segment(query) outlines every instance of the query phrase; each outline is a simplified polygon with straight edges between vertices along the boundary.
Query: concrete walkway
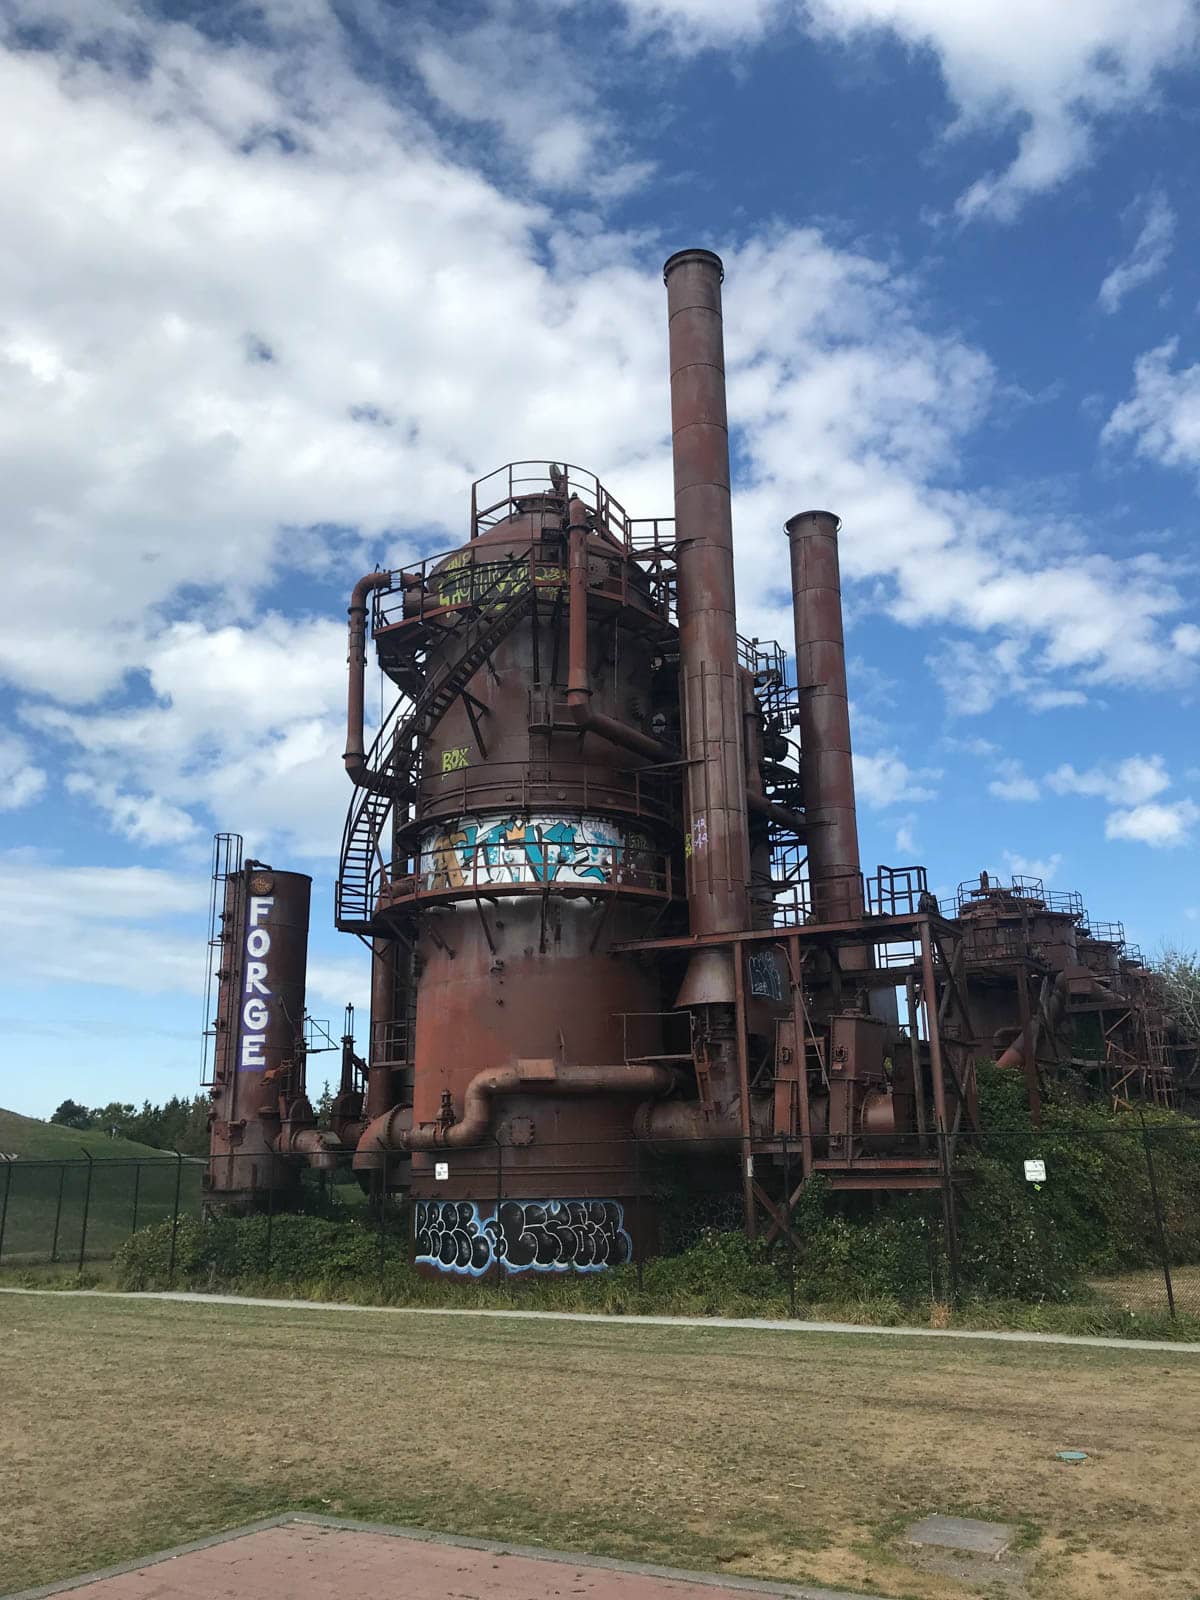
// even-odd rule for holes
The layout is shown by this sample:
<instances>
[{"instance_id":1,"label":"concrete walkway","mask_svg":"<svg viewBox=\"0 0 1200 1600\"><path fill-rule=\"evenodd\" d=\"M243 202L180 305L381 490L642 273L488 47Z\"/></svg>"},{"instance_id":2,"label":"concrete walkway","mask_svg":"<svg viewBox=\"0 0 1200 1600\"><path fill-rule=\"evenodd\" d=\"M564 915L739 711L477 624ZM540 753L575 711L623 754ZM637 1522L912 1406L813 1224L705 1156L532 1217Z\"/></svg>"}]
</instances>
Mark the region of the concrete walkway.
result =
<instances>
[{"instance_id":1,"label":"concrete walkway","mask_svg":"<svg viewBox=\"0 0 1200 1600\"><path fill-rule=\"evenodd\" d=\"M147 1557L143 1560L9 1596L6 1600L40 1600L69 1592L88 1600L323 1600L350 1595L402 1595L409 1600L559 1600L565 1596L583 1596L585 1600L753 1600L754 1595L796 1600L881 1600L875 1596L733 1578L473 1539L448 1537L420 1530L302 1514L281 1516Z\"/></svg>"},{"instance_id":2,"label":"concrete walkway","mask_svg":"<svg viewBox=\"0 0 1200 1600\"><path fill-rule=\"evenodd\" d=\"M370 1313L401 1316L441 1316L565 1322L613 1325L679 1327L784 1333L854 1335L991 1341L1022 1344L1059 1345L1120 1351L1143 1350L1200 1356L1200 1342L1108 1337L1013 1331L892 1327L831 1322L750 1318L700 1317L441 1307L371 1306L348 1302L302 1300L173 1291L142 1292L1 1287L2 1294L164 1301L200 1305L223 1305L326 1312Z\"/></svg>"}]
</instances>

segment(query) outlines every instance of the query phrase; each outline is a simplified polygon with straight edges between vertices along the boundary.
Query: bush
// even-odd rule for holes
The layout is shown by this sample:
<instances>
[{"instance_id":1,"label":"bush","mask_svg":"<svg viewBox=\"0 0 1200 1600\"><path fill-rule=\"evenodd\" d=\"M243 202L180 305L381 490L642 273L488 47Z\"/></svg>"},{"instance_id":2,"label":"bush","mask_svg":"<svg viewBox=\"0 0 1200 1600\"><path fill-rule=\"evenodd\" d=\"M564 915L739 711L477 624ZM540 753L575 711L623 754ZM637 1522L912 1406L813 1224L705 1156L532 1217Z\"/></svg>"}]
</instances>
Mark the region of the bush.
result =
<instances>
[{"instance_id":1,"label":"bush","mask_svg":"<svg viewBox=\"0 0 1200 1600\"><path fill-rule=\"evenodd\" d=\"M175 1239L175 1283L194 1287L261 1279L267 1276L293 1282L314 1282L332 1285L380 1277L380 1237L378 1229L356 1221L340 1221L298 1214L281 1214L275 1216L213 1217L203 1221L181 1216ZM172 1223L167 1221L133 1233L117 1251L116 1263L121 1286L135 1291L166 1286L170 1278ZM385 1257L396 1261L397 1249L394 1239L384 1239Z\"/></svg>"}]
</instances>

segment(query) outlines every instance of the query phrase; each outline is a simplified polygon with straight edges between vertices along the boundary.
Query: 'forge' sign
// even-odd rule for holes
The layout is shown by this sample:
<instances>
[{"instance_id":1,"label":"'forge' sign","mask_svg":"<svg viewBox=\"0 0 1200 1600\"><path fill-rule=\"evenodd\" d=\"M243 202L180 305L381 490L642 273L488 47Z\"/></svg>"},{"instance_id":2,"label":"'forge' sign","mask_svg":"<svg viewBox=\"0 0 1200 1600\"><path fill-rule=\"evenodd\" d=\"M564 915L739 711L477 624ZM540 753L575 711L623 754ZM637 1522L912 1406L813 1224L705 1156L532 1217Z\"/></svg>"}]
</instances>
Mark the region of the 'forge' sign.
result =
<instances>
[{"instance_id":1,"label":"'forge' sign","mask_svg":"<svg viewBox=\"0 0 1200 1600\"><path fill-rule=\"evenodd\" d=\"M239 1071L262 1071L266 1066L265 1051L272 993L269 983L269 957L272 943L270 928L261 924L268 920L275 901L273 896L252 896L248 896L244 948L242 993L241 997Z\"/></svg>"}]
</instances>

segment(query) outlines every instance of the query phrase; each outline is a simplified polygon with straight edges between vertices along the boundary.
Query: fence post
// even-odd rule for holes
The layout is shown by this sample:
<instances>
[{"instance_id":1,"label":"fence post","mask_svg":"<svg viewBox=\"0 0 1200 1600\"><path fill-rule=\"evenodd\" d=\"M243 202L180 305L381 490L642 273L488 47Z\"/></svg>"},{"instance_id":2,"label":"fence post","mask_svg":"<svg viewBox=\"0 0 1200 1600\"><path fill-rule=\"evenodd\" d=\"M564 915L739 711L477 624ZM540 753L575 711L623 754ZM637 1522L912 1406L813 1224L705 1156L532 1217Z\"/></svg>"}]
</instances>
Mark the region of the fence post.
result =
<instances>
[{"instance_id":1,"label":"fence post","mask_svg":"<svg viewBox=\"0 0 1200 1600\"><path fill-rule=\"evenodd\" d=\"M382 1296L384 1285L386 1262L386 1250L384 1210L387 1182L386 1164L387 1156L385 1151L383 1158L384 1165L373 1170L373 1181L376 1187L375 1204L378 1232L378 1260L379 1288Z\"/></svg>"},{"instance_id":2,"label":"fence post","mask_svg":"<svg viewBox=\"0 0 1200 1600\"><path fill-rule=\"evenodd\" d=\"M637 1219L637 1233L635 1249L635 1261L638 1291L642 1291L644 1287L644 1209L642 1189L641 1160L641 1140L635 1136L635 1188Z\"/></svg>"},{"instance_id":3,"label":"fence post","mask_svg":"<svg viewBox=\"0 0 1200 1600\"><path fill-rule=\"evenodd\" d=\"M949 1304L954 1307L958 1298L958 1257L953 1178L947 1132L942 1127L938 1130L935 1136L938 1140L942 1178L942 1197L945 1247L947 1268L947 1285Z\"/></svg>"},{"instance_id":4,"label":"fence post","mask_svg":"<svg viewBox=\"0 0 1200 1600\"><path fill-rule=\"evenodd\" d=\"M131 1226L130 1233L135 1233L137 1229L139 1206L141 1161L136 1161L135 1166L135 1174Z\"/></svg>"},{"instance_id":5,"label":"fence post","mask_svg":"<svg viewBox=\"0 0 1200 1600\"><path fill-rule=\"evenodd\" d=\"M787 1224L788 1252L788 1270L789 1316L793 1318L797 1317L795 1255L795 1242L791 1201L791 1181L790 1146L788 1134L781 1134L783 1156L784 1178L784 1213Z\"/></svg>"},{"instance_id":6,"label":"fence post","mask_svg":"<svg viewBox=\"0 0 1200 1600\"><path fill-rule=\"evenodd\" d=\"M267 1195L267 1222L265 1244L265 1257L263 1271L264 1277L269 1279L271 1275L271 1266L273 1246L273 1229L275 1186L273 1181L268 1188Z\"/></svg>"},{"instance_id":7,"label":"fence post","mask_svg":"<svg viewBox=\"0 0 1200 1600\"><path fill-rule=\"evenodd\" d=\"M82 1217L78 1263L78 1270L81 1274L84 1266L87 1232L90 1207L91 1191L94 1162L89 1152L85 1149L83 1153L88 1163L86 1178Z\"/></svg>"},{"instance_id":8,"label":"fence post","mask_svg":"<svg viewBox=\"0 0 1200 1600\"><path fill-rule=\"evenodd\" d=\"M4 1240L6 1229L8 1208L14 1162L7 1159L4 1163L5 1169L5 1180L3 1198L0 1208L0 1260L2 1258Z\"/></svg>"},{"instance_id":9,"label":"fence post","mask_svg":"<svg viewBox=\"0 0 1200 1600\"><path fill-rule=\"evenodd\" d=\"M175 1281L177 1238L183 1155L176 1150L176 1173L168 1270L168 1279L169 1287L174 1288Z\"/></svg>"},{"instance_id":10,"label":"fence post","mask_svg":"<svg viewBox=\"0 0 1200 1600\"><path fill-rule=\"evenodd\" d=\"M63 1205L65 1181L65 1162L60 1164L55 1216L50 1263L54 1265L57 1261L62 1209Z\"/></svg>"},{"instance_id":11,"label":"fence post","mask_svg":"<svg viewBox=\"0 0 1200 1600\"><path fill-rule=\"evenodd\" d=\"M1173 1320L1176 1315L1174 1293L1161 1202L1158 1189L1151 1142L1143 1111L1139 1106L1139 1117L1145 1154L1160 1257L1167 1295L1169 1314Z\"/></svg>"}]
</instances>

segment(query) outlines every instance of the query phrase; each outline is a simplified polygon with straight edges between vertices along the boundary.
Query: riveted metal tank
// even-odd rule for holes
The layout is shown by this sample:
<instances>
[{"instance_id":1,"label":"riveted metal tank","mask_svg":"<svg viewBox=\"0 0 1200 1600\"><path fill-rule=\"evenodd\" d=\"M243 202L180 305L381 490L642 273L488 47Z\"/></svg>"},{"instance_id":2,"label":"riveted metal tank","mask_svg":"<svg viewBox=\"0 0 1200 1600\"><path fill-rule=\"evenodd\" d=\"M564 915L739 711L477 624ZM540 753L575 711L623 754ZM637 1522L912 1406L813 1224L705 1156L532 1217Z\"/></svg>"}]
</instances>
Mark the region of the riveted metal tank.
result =
<instances>
[{"instance_id":1,"label":"riveted metal tank","mask_svg":"<svg viewBox=\"0 0 1200 1600\"><path fill-rule=\"evenodd\" d=\"M220 922L214 1068L211 1086L210 1157L205 1189L228 1204L260 1205L270 1192L291 1191L299 1174L285 1138L296 1122L297 1098L303 1100L305 990L311 877L250 861L226 879Z\"/></svg>"},{"instance_id":2,"label":"riveted metal tank","mask_svg":"<svg viewBox=\"0 0 1200 1600\"><path fill-rule=\"evenodd\" d=\"M547 463L506 470L499 483L476 485L471 538L459 549L396 575L376 596L372 630L380 667L408 697L378 775L394 804L390 859L376 868L363 906L381 963L405 975L399 989L387 975L376 985L402 1043L371 1066L388 1084L373 1095L355 1159L360 1171L387 1170L406 1160L423 1267L473 1275L496 1268L600 1266L629 1258L649 1183L632 1136L635 1106L673 1085L663 1049L663 985L657 967L612 947L643 935L683 888L679 816L656 764L657 736L678 737L667 599L634 559L628 518L591 475Z\"/></svg>"}]
</instances>

